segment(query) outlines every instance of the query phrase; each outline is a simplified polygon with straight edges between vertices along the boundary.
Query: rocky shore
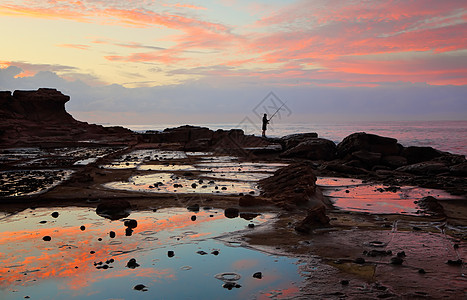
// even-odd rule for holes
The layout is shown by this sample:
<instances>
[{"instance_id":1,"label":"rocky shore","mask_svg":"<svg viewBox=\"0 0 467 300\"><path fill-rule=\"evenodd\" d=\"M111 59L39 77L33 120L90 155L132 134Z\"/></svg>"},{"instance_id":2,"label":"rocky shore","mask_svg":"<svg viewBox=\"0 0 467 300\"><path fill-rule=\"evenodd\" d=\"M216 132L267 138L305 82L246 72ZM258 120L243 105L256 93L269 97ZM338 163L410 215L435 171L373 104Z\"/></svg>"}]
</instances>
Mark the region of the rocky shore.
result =
<instances>
[{"instance_id":1,"label":"rocky shore","mask_svg":"<svg viewBox=\"0 0 467 300\"><path fill-rule=\"evenodd\" d=\"M467 162L464 156L440 151L430 147L401 146L396 139L362 132L351 134L337 144L314 133L295 134L279 138L264 138L248 135L239 129L213 131L207 128L186 125L157 132L136 133L121 127L104 127L75 120L64 108L69 97L54 89L40 89L35 91L0 92L0 166L2 185L0 204L2 211L10 213L31 207L63 206L72 205L96 208L97 213L117 219L128 216L128 211L180 206L189 208L207 206L223 209L229 214L276 212L278 216L273 227L233 237L269 252L298 257L307 262L303 268L310 274L300 292L301 298L322 297L331 299L350 298L360 299L414 297L429 299L463 297L466 293L461 287L465 280L465 273L467 210ZM443 190L454 196L452 200L439 201L435 195L414 200L424 214L414 215L347 212L338 210L316 183L318 177L354 178L366 182L383 184L382 192L398 191L403 185ZM190 188L195 192L220 182L209 177L215 168L208 171L190 166L201 166L207 159L221 161L228 158L228 162L223 165L242 172L241 167L255 164L281 163L287 165L259 180L260 195L253 192L230 193L219 188L219 194L193 193L154 193L163 182L153 182L143 191L118 190L105 188L105 184L148 175L158 168L172 168L173 177L194 181ZM162 153L195 153L197 154L176 156L166 161ZM319 274L313 274L312 269L319 262L327 267ZM136 157L135 152L155 150L160 152ZM145 168L130 168L139 161L146 163ZM260 171L254 169L248 175L257 176ZM440 242L450 249L440 251ZM454 282L452 289L442 286Z\"/></svg>"}]
</instances>

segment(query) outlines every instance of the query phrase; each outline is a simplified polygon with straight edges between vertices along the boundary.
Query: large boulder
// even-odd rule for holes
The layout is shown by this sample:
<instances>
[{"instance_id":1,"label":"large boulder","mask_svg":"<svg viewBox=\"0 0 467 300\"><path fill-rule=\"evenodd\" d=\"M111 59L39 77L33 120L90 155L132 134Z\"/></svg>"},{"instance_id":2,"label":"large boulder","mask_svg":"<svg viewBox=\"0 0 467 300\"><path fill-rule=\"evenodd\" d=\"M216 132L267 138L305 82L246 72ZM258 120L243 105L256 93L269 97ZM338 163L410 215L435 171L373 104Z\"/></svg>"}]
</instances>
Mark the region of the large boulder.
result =
<instances>
[{"instance_id":1,"label":"large boulder","mask_svg":"<svg viewBox=\"0 0 467 300\"><path fill-rule=\"evenodd\" d=\"M283 145L285 150L287 150L297 146L299 144L307 140L312 139L318 138L318 134L313 132L311 133L305 133L293 134L285 136L280 139L281 141L280 143Z\"/></svg>"},{"instance_id":2,"label":"large boulder","mask_svg":"<svg viewBox=\"0 0 467 300\"><path fill-rule=\"evenodd\" d=\"M442 156L442 152L439 151L431 147L425 147L412 146L404 148L401 152L401 156L405 157L407 160L408 164L413 164L431 160L438 157Z\"/></svg>"},{"instance_id":3,"label":"large boulder","mask_svg":"<svg viewBox=\"0 0 467 300\"><path fill-rule=\"evenodd\" d=\"M449 170L452 175L457 176L467 176L467 162L463 162L463 163L458 164L450 167Z\"/></svg>"},{"instance_id":4,"label":"large boulder","mask_svg":"<svg viewBox=\"0 0 467 300\"><path fill-rule=\"evenodd\" d=\"M329 140L320 138L310 138L287 150L281 154L282 157L297 158L304 158L312 160L331 160L335 158L336 147L335 143Z\"/></svg>"},{"instance_id":5,"label":"large boulder","mask_svg":"<svg viewBox=\"0 0 467 300\"><path fill-rule=\"evenodd\" d=\"M337 145L337 157L344 158L350 156L354 152L362 150L372 152L379 153L384 156L391 155L398 155L402 147L401 145L397 143L397 139L386 137L379 136L374 134L368 134L364 132L358 132L350 135L343 139L343 141Z\"/></svg>"}]
</instances>

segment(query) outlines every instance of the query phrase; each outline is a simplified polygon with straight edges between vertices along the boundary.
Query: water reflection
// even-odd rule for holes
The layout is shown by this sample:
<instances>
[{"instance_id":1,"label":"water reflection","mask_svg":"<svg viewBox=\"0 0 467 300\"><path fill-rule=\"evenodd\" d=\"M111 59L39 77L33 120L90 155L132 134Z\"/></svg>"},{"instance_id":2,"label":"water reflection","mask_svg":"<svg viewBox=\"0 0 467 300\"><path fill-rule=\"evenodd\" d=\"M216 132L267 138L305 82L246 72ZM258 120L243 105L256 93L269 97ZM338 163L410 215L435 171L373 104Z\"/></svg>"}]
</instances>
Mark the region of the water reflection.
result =
<instances>
[{"instance_id":1,"label":"water reflection","mask_svg":"<svg viewBox=\"0 0 467 300\"><path fill-rule=\"evenodd\" d=\"M16 299L29 296L35 299L68 298L87 298L92 299L115 298L141 298L145 299L164 298L251 298L262 293L266 295L278 290L285 291L294 290L293 282L300 280L297 270L296 260L282 257L273 257L244 247L231 247L217 238L229 232L241 230L253 230L247 226L252 223L258 226L268 221L274 215L262 214L249 221L240 218L227 219L220 210L207 210L192 212L185 209L166 209L155 212L134 212L130 217L138 221L132 236L126 236L124 221L112 221L99 217L94 210L83 208L56 208L57 218L52 217L50 209L29 210L4 218L0 224L0 299ZM226 289L214 275L227 272L236 273L242 277L235 282L242 288ZM132 289L139 284L144 285L147 292ZM255 272L262 272L263 279L252 278ZM43 236L51 236L51 241L44 241ZM133 268L127 267L132 258L134 263ZM111 238L110 231L115 232L115 237ZM195 222L191 216L196 216ZM171 250L173 255L167 255Z\"/></svg>"},{"instance_id":2,"label":"water reflection","mask_svg":"<svg viewBox=\"0 0 467 300\"><path fill-rule=\"evenodd\" d=\"M343 178L323 177L319 177L316 183L322 190L324 195L330 198L336 208L347 211L354 211L385 214L392 214L423 215L427 213L422 211L414 201L420 200L422 198L428 196L433 196L440 200L455 199L462 199L462 197L454 196L444 191L440 190L408 186L396 187L391 187L380 184L376 184L366 183L358 179Z\"/></svg>"}]
</instances>

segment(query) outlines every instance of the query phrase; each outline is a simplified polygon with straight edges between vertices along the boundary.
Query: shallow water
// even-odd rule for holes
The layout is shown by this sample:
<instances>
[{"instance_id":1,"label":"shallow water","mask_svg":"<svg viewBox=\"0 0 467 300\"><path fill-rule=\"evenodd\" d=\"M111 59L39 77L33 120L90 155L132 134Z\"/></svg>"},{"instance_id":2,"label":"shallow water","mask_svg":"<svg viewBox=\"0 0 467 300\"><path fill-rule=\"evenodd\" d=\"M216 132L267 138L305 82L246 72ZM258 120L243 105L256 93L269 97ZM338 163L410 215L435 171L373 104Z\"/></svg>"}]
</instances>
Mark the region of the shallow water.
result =
<instances>
[{"instance_id":1,"label":"shallow water","mask_svg":"<svg viewBox=\"0 0 467 300\"><path fill-rule=\"evenodd\" d=\"M0 299L16 299L28 296L34 299L106 299L113 298L124 299L139 298L143 299L206 298L238 299L265 298L269 294L279 292L285 295L297 291L301 278L298 272L298 261L292 258L273 256L243 247L238 243L223 242L222 237L231 232L241 230L254 230L258 228L248 228L248 223L260 226L272 218L273 214L263 214L250 221L240 218L226 219L222 211L211 209L192 212L180 208L159 210L155 212L135 212L129 217L138 221L131 236L126 236L123 221L112 221L99 217L91 208L59 208L28 210L3 218L0 223ZM234 282L242 287L230 289L223 288L224 282L219 277L227 281L233 277L240 278ZM133 288L139 284L144 285L147 291L138 291ZM262 279L252 278L255 272L262 272ZM52 210L60 213L56 219L51 216ZM43 236L51 236L51 241L43 241ZM117 233L115 238L110 238L109 231ZM137 265L128 264L133 257ZM174 255L169 258L168 251L173 251Z\"/></svg>"},{"instance_id":2,"label":"shallow water","mask_svg":"<svg viewBox=\"0 0 467 300\"><path fill-rule=\"evenodd\" d=\"M451 195L444 191L440 190L408 186L396 187L391 187L379 184L364 183L363 180L347 178L319 177L316 183L321 189L324 195L330 198L336 208L345 211L353 211L383 214L393 214L422 215L426 214L418 206L415 202L427 196L433 196L439 200L456 199L464 199L461 197Z\"/></svg>"},{"instance_id":3,"label":"shallow water","mask_svg":"<svg viewBox=\"0 0 467 300\"><path fill-rule=\"evenodd\" d=\"M4 171L0 172L0 196L6 197L25 196L43 193L58 185L65 180L74 172L70 170L23 170L21 171Z\"/></svg>"},{"instance_id":4,"label":"shallow water","mask_svg":"<svg viewBox=\"0 0 467 300\"><path fill-rule=\"evenodd\" d=\"M219 194L230 194L249 193L257 196L260 192L255 181L240 181L213 179L201 179L197 177L190 178L181 175L177 175L170 173L155 173L150 175L136 176L131 177L127 182L113 182L105 184L104 187L112 189L124 190L141 192L162 193L176 193Z\"/></svg>"}]
</instances>

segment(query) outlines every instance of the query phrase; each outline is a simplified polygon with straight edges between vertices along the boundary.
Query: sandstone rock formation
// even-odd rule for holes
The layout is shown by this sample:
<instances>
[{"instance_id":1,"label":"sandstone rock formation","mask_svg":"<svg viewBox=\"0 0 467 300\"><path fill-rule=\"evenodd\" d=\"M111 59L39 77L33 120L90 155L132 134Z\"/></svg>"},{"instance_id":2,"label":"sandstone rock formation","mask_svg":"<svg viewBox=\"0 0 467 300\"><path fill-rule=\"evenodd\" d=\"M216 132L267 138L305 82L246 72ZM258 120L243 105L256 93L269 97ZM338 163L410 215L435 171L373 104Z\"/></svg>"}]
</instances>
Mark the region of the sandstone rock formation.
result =
<instances>
[{"instance_id":1,"label":"sandstone rock formation","mask_svg":"<svg viewBox=\"0 0 467 300\"><path fill-rule=\"evenodd\" d=\"M99 144L115 144L128 143L134 141L136 137L130 130L119 127L105 127L75 120L65 109L65 103L69 101L70 97L63 94L55 89L41 88L36 91L15 91L13 94L9 91L0 91L0 144L2 147L21 146L32 146L61 145L61 146L93 142Z\"/></svg>"}]
</instances>

